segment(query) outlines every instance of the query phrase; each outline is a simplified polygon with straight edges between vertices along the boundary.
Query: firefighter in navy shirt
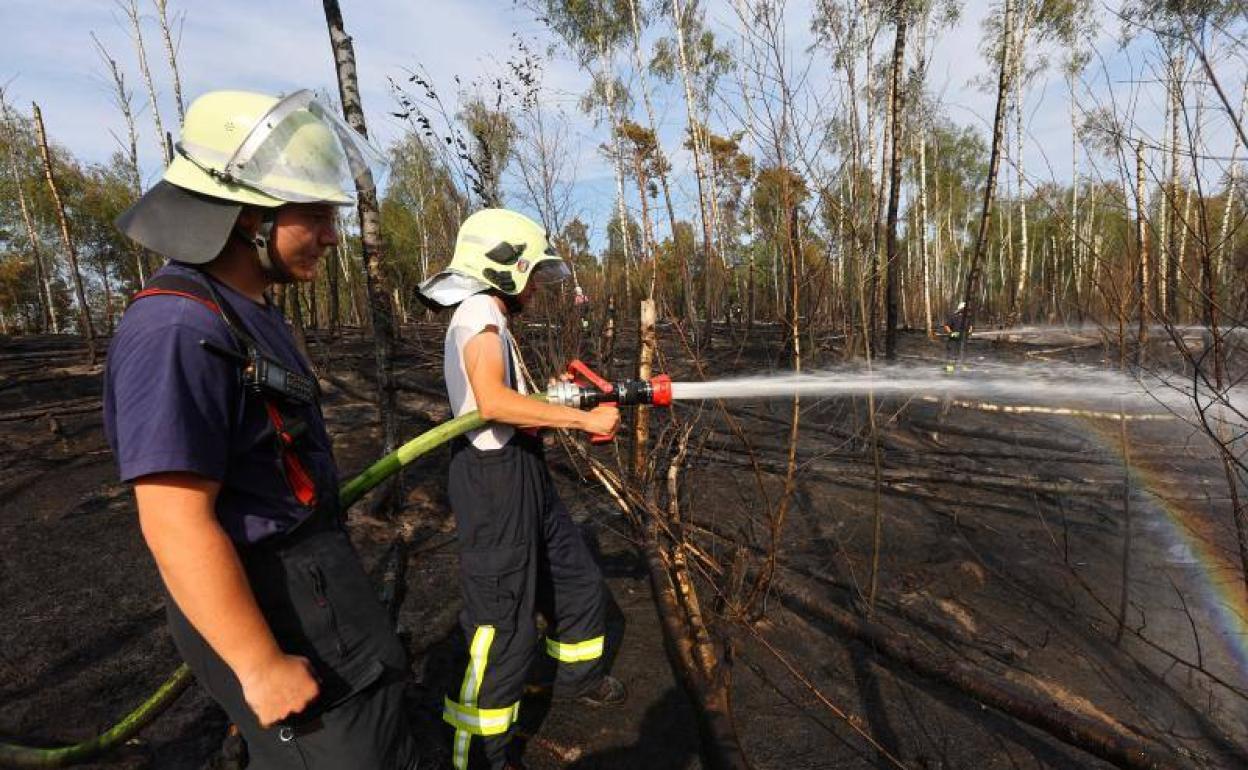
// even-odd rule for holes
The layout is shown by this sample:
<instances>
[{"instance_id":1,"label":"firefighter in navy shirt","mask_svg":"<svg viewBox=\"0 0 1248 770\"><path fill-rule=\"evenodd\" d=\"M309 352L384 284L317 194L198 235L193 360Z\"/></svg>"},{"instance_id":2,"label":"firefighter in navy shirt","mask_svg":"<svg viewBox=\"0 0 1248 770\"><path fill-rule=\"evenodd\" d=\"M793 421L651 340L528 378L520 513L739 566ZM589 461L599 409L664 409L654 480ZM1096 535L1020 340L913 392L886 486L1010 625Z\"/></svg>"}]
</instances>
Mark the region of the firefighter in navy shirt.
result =
<instances>
[{"instance_id":1,"label":"firefighter in navy shirt","mask_svg":"<svg viewBox=\"0 0 1248 770\"><path fill-rule=\"evenodd\" d=\"M336 242L335 209L371 182L379 155L307 90L280 99L247 92L212 92L196 100L187 112L176 155L159 182L117 221L122 233L170 260L132 301L111 344L107 364L104 410L106 431L124 481L134 484L142 533L162 576L172 637L197 679L243 732L253 768L414 768L416 743L401 706L408 661L343 529L336 466L318 400L315 376L267 291L273 284L313 281L325 250Z\"/></svg>"}]
</instances>

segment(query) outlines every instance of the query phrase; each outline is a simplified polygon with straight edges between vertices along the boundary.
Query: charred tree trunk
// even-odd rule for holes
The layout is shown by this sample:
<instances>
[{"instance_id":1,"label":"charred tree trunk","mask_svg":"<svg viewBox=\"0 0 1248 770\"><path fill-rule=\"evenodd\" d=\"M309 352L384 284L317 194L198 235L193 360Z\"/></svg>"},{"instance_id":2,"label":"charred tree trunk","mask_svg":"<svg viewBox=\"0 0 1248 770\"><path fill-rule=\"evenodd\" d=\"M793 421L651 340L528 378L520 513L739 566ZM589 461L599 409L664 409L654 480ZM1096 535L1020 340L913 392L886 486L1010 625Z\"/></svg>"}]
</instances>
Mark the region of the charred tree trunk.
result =
<instances>
[{"instance_id":1,"label":"charred tree trunk","mask_svg":"<svg viewBox=\"0 0 1248 770\"><path fill-rule=\"evenodd\" d=\"M980 221L970 265L964 285L963 300L966 304L965 329L972 329L976 308L975 300L978 289L978 283L987 246L988 234L1000 161L1005 109L1007 103L1010 77L1010 59L1012 28L1012 11L1011 0L1005 0L1003 12L1003 38L1001 47L998 89L989 162ZM964 359L968 333L962 333L959 346L959 361Z\"/></svg>"},{"instance_id":2,"label":"charred tree trunk","mask_svg":"<svg viewBox=\"0 0 1248 770\"><path fill-rule=\"evenodd\" d=\"M904 66L905 46L908 18L904 2L898 2L896 8L896 33L892 64L891 107L891 130L890 186L887 217L886 248L886 275L887 287L886 312L885 357L889 360L896 360L898 304L900 284L900 266L897 250L897 234L901 173L901 116L904 109L904 96L900 80Z\"/></svg>"},{"instance_id":3,"label":"charred tree trunk","mask_svg":"<svg viewBox=\"0 0 1248 770\"><path fill-rule=\"evenodd\" d=\"M52 161L40 109L37 104L32 104L35 126L46 179L52 196L60 227L61 234L72 276L79 310L79 319L81 331L85 338L88 350L88 362L92 365L96 364L97 356L94 328L87 303L80 269L63 202L56 183Z\"/></svg>"},{"instance_id":4,"label":"charred tree trunk","mask_svg":"<svg viewBox=\"0 0 1248 770\"><path fill-rule=\"evenodd\" d=\"M374 353L378 387L378 413L383 435L383 451L388 454L395 448L397 437L396 410L396 393L393 380L392 359L394 323L389 294L385 285L380 220L376 190L370 178L358 185L358 210L369 306L373 329ZM362 135L368 137L358 83L352 39L346 33L338 0L322 0L336 69L340 96L346 121Z\"/></svg>"},{"instance_id":5,"label":"charred tree trunk","mask_svg":"<svg viewBox=\"0 0 1248 770\"><path fill-rule=\"evenodd\" d=\"M338 273L340 269L339 265L340 255L339 249L336 245L329 250L326 272L327 284L328 315L327 324L331 334L331 338L338 333L340 326L340 305Z\"/></svg>"}]
</instances>

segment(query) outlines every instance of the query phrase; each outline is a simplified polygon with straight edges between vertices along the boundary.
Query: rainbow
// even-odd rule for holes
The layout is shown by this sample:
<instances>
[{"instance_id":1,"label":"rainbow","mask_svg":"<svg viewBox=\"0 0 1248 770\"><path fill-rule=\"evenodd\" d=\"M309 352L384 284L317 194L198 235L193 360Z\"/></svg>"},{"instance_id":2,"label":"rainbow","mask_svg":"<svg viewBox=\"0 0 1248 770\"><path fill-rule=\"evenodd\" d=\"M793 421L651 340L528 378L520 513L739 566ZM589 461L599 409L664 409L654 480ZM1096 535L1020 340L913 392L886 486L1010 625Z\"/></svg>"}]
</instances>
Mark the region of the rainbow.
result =
<instances>
[{"instance_id":1,"label":"rainbow","mask_svg":"<svg viewBox=\"0 0 1248 770\"><path fill-rule=\"evenodd\" d=\"M1221 670L1215 672L1227 682L1248 689L1248 596L1233 532L1228 532L1223 518L1210 516L1201 502L1170 498L1156 490L1167 484L1161 469L1150 467L1149 462L1131 458L1130 478L1135 495L1133 501L1140 500L1138 492L1143 491L1158 514L1156 532L1161 536L1170 553L1183 558L1183 562L1192 566L1191 585L1197 588L1194 596L1184 596L1189 603L1194 597L1201 608L1213 620L1212 627L1198 625L1205 665L1210 666L1209 636L1214 637L1234 669L1229 676ZM1122 447L1117 422L1112 427L1104 421L1085 419L1079 421L1088 428L1087 433L1101 448L1121 459Z\"/></svg>"}]
</instances>

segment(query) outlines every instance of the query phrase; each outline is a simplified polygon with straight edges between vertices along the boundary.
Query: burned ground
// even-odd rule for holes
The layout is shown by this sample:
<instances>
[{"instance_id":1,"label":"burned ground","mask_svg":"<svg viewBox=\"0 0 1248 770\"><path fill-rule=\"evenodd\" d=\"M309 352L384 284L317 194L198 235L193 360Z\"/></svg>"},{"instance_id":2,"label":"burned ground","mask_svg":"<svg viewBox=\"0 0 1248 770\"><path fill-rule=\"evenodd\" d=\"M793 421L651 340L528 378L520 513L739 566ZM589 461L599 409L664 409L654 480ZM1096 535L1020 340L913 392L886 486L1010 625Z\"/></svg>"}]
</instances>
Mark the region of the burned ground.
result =
<instances>
[{"instance_id":1,"label":"burned ground","mask_svg":"<svg viewBox=\"0 0 1248 770\"><path fill-rule=\"evenodd\" d=\"M1051 709L1121 726L1171 747L1181 765L1227 767L1248 766L1248 674L1243 668L1246 640L1224 622L1216 591L1243 591L1240 575L1216 571L1234 548L1225 484L1200 433L1178 420L1118 422L1099 418L990 412L921 399L876 401L881 463L876 467L864 399L837 398L804 403L797 457L800 470L779 549L777 579L759 617L741 623L718 599L736 564L754 564L770 543L761 513L782 494L790 406L787 402L678 405L671 418L696 425L681 478L680 523L699 571L699 588L731 669L734 723L753 766L760 768L897 767L982 768L1108 766L1043 729L972 697L957 683L976 678L1044 694ZM87 738L139 704L180 662L165 631L159 578L137 532L132 495L117 479L99 424L100 370L87 368L72 338L26 337L0 343L0 731L0 740L45 746ZM521 709L534 768L691 768L701 766L694 708L668 666L646 569L629 523L584 466L555 446L550 451L561 492L599 551L626 630L614 669L632 690L625 708L603 712L529 696ZM437 758L441 691L462 671L453 528L444 495L446 449L421 459L405 473L405 501L397 521L381 519L364 500L351 511L351 531L367 566L380 576L396 531L411 533L398 626L413 658L412 713ZM323 376L327 413L344 476L359 471L377 454L368 341L357 334L329 343L312 335L311 350ZM224 716L193 686L165 715L124 748L91 768L196 768L221 764ZM398 357L403 434L414 435L444 419L437 327L409 327ZM777 329L757 328L748 336L724 329L706 365L716 376L786 367ZM974 356L997 360L1100 360L1106 352L1095 346L976 342ZM942 347L917 335L904 340L903 358L938 375ZM1131 535L1126 624L1118 630L1125 534ZM874 608L867 605L878 508L882 533ZM876 644L848 634L846 624L869 617ZM675 355L664 364L677 379L691 375L691 363ZM670 445L660 440L658 469L665 473ZM909 650L926 668L901 661L897 650ZM660 415L656 433L672 424Z\"/></svg>"}]
</instances>

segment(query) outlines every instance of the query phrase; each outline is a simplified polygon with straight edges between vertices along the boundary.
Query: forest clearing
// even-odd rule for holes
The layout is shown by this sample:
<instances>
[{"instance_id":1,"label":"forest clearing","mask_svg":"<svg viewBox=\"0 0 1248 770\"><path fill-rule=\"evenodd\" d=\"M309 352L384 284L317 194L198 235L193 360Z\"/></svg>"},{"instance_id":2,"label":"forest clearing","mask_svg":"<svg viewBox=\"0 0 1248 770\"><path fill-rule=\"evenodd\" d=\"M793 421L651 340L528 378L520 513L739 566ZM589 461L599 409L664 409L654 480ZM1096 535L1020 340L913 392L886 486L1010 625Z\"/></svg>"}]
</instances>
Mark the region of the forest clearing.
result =
<instances>
[{"instance_id":1,"label":"forest clearing","mask_svg":"<svg viewBox=\"0 0 1248 770\"><path fill-rule=\"evenodd\" d=\"M588 414L619 404L619 428L609 438L585 424L494 418L542 459L608 589L599 649L605 669L628 689L623 704L587 702L561 692L565 610L541 604L526 616L548 653L522 671L496 768L1238 768L1248 766L1248 215L1240 154L1248 150L1247 6L1239 2L1125 2L1106 6L1080 0L518 0L447 5L448 30L493 6L505 23L482 30L481 50L378 67L368 42L387 48L366 3L285 10L278 20L315 47L316 76L285 72L220 83L195 48L213 48L203 29L228 23L166 0L118 0L62 23L91 47L91 77L108 105L105 150L61 144L42 77L0 57L0 766L241 770L264 762L178 635L165 607L188 603L117 451L118 348L144 288L168 289L169 260L237 289L219 270L223 259L243 253L264 271L262 307L281 315L301 363L280 371L295 390L304 364L330 442L349 541L408 664L326 706L393 684L420 757L414 768L477 766L476 733L453 719L454 707L484 721L500 712L468 686L502 658L482 658L474 580L485 576L457 503L455 477L467 451L477 452L488 401L465 368L468 391L477 393L466 416L449 365L459 304L434 299L474 217L506 208L540 228L543 252L501 235L484 272L448 272L492 294L508 317L498 375L506 386ZM274 92L257 126L308 113L340 133L343 198L281 196L232 157L220 170L204 160L194 129L198 98L222 88ZM206 258L169 256L127 219L193 165L223 189L231 220ZM281 213L237 237L252 209L324 206L307 274L295 274ZM265 446L303 442L303 427L265 401ZM257 592L252 606L270 612L247 555L260 547L217 514ZM288 490L316 518L328 494L302 499L284 449L275 449ZM244 383L263 359L197 340L204 357L238 357ZM271 725L300 738L324 728L316 710ZM199 235L203 219L172 216L162 238ZM143 432L179 433L154 406ZM538 264L560 264L562 282L538 286ZM232 330L230 302L207 302ZM522 491L490 490L491 506Z\"/></svg>"}]
</instances>

